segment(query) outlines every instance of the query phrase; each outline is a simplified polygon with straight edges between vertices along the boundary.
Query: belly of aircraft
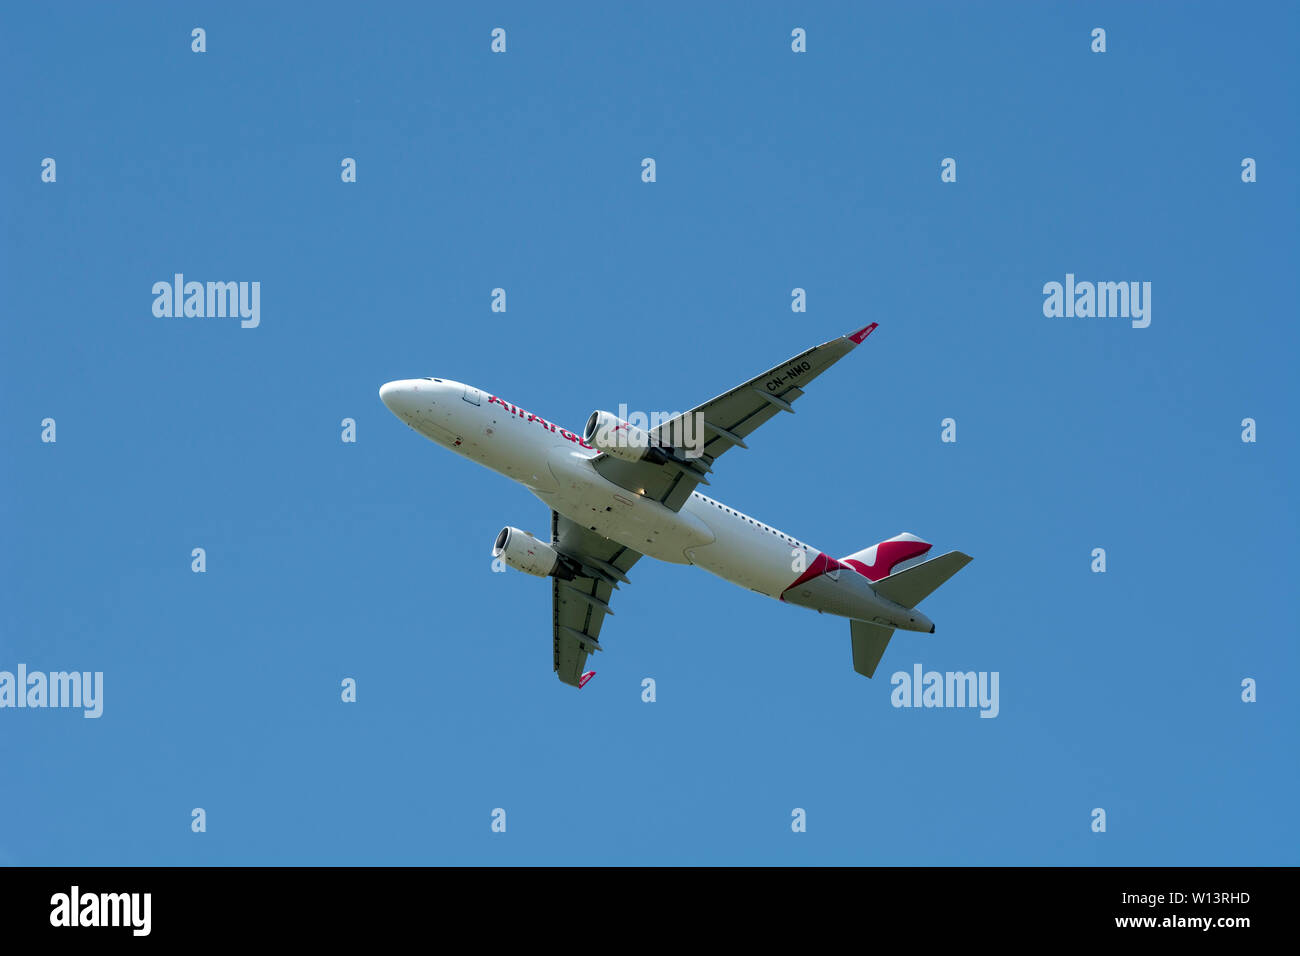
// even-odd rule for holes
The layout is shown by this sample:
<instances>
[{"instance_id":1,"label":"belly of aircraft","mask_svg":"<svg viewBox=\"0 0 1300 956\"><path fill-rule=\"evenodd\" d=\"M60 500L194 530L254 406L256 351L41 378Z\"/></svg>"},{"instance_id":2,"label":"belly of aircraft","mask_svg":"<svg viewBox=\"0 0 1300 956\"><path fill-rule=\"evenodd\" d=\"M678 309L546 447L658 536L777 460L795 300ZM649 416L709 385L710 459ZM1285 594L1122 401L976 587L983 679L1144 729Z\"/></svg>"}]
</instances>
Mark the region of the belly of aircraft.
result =
<instances>
[{"instance_id":1,"label":"belly of aircraft","mask_svg":"<svg viewBox=\"0 0 1300 956\"><path fill-rule=\"evenodd\" d=\"M579 501L564 495L535 491L535 495L551 508L585 528L648 556L670 563L686 564L690 562L687 551L709 541L706 529L697 528L690 520L679 520L674 513L660 505L658 515L644 505L657 504L627 493L593 494Z\"/></svg>"},{"instance_id":2,"label":"belly of aircraft","mask_svg":"<svg viewBox=\"0 0 1300 956\"><path fill-rule=\"evenodd\" d=\"M547 505L585 528L648 556L670 563L691 563L686 551L714 541L710 528L688 511L675 512L656 501L623 489L605 480L592 469L589 462L563 452L551 460L556 489L530 489Z\"/></svg>"}]
</instances>

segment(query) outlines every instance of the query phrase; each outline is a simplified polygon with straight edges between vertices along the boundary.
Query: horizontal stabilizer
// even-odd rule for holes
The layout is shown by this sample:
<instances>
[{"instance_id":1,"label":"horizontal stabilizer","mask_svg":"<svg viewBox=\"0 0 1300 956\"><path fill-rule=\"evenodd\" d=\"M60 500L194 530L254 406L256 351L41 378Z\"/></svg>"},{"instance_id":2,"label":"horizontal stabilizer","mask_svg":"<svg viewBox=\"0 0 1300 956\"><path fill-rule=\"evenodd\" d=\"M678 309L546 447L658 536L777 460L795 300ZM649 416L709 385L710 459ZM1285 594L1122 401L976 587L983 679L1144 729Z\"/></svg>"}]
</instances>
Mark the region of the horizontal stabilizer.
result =
<instances>
[{"instance_id":1,"label":"horizontal stabilizer","mask_svg":"<svg viewBox=\"0 0 1300 956\"><path fill-rule=\"evenodd\" d=\"M889 627L851 619L851 636L854 670L868 678L872 677L895 629Z\"/></svg>"},{"instance_id":2,"label":"horizontal stabilizer","mask_svg":"<svg viewBox=\"0 0 1300 956\"><path fill-rule=\"evenodd\" d=\"M877 593L907 608L913 608L972 560L972 556L956 551L952 551L874 582L872 586Z\"/></svg>"}]
</instances>

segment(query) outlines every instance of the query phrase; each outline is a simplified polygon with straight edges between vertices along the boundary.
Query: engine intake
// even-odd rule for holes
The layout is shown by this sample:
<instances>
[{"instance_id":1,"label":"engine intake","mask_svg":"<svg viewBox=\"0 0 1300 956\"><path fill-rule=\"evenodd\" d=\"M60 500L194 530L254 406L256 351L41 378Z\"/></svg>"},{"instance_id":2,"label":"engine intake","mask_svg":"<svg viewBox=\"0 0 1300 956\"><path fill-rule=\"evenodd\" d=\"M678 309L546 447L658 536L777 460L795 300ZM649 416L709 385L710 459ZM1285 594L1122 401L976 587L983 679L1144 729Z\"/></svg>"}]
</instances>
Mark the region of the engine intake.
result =
<instances>
[{"instance_id":1,"label":"engine intake","mask_svg":"<svg viewBox=\"0 0 1300 956\"><path fill-rule=\"evenodd\" d=\"M663 460L662 452L656 447L652 447L650 434L625 422L609 412L597 410L589 418L583 432L583 440L602 452L627 461L637 461L648 459L657 463Z\"/></svg>"},{"instance_id":2,"label":"engine intake","mask_svg":"<svg viewBox=\"0 0 1300 956\"><path fill-rule=\"evenodd\" d=\"M518 570L532 575L544 577L559 573L563 577L564 569L560 554L548 544L541 541L529 533L508 525L497 535L491 556L503 558L508 565Z\"/></svg>"}]
</instances>

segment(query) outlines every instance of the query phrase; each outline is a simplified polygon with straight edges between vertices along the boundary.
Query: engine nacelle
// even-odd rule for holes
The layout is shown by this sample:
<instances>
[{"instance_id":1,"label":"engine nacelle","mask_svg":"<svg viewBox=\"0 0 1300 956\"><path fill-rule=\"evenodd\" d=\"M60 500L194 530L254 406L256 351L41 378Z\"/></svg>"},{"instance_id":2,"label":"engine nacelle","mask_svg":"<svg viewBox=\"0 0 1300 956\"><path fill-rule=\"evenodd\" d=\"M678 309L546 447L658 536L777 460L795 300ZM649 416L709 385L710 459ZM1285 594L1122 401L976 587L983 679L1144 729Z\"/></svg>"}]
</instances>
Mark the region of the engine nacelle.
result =
<instances>
[{"instance_id":1,"label":"engine nacelle","mask_svg":"<svg viewBox=\"0 0 1300 956\"><path fill-rule=\"evenodd\" d=\"M599 451L627 461L639 461L646 458L662 460L657 448L651 448L651 436L646 432L629 424L607 411L595 411L589 418L583 431L583 439Z\"/></svg>"},{"instance_id":2,"label":"engine nacelle","mask_svg":"<svg viewBox=\"0 0 1300 956\"><path fill-rule=\"evenodd\" d=\"M520 571L533 575L546 577L563 570L559 553L548 544L537 539L529 533L507 525L497 536L492 552L493 558L502 557L508 565Z\"/></svg>"}]
</instances>

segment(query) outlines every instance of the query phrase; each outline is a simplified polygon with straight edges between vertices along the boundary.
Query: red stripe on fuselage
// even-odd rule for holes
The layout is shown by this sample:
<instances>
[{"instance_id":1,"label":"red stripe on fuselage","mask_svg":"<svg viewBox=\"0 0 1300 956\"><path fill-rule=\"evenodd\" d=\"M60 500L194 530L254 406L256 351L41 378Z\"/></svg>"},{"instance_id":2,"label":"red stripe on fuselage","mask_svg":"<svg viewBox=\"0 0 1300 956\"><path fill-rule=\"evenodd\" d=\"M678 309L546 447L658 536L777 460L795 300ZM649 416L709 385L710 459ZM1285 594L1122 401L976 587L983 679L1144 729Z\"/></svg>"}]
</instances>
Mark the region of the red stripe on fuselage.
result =
<instances>
[{"instance_id":1,"label":"red stripe on fuselage","mask_svg":"<svg viewBox=\"0 0 1300 956\"><path fill-rule=\"evenodd\" d=\"M783 594L807 581L833 570L844 568L845 565L823 553L819 553L808 568L789 586L781 593Z\"/></svg>"}]
</instances>

